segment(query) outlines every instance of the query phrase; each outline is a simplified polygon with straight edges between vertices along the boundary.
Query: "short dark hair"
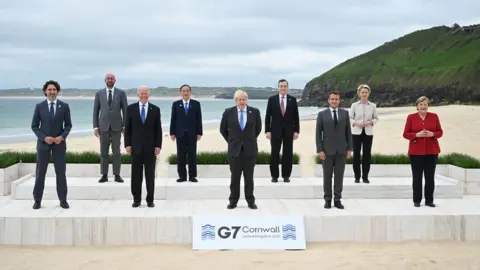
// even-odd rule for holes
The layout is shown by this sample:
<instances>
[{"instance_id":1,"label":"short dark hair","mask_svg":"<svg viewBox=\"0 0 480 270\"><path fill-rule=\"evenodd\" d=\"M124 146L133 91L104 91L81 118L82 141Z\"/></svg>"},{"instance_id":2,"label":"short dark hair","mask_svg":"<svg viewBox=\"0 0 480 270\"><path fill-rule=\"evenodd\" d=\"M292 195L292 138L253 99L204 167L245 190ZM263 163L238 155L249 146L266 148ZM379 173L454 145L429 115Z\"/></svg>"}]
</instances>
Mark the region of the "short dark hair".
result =
<instances>
[{"instance_id":1,"label":"short dark hair","mask_svg":"<svg viewBox=\"0 0 480 270\"><path fill-rule=\"evenodd\" d=\"M331 95L338 95L340 99L341 96L339 91L338 90L334 90L330 92L329 91L328 98L329 99Z\"/></svg>"},{"instance_id":2,"label":"short dark hair","mask_svg":"<svg viewBox=\"0 0 480 270\"><path fill-rule=\"evenodd\" d=\"M282 82L286 82L288 87L288 85L289 85L287 80L285 79L280 79L277 84L277 86Z\"/></svg>"},{"instance_id":3,"label":"short dark hair","mask_svg":"<svg viewBox=\"0 0 480 270\"><path fill-rule=\"evenodd\" d=\"M53 85L54 85L57 90L57 92L58 94L61 90L61 88L58 82L53 80L50 80L46 82L43 86L43 91L45 96L47 96L46 91L48 87L48 85L52 84Z\"/></svg>"},{"instance_id":4,"label":"short dark hair","mask_svg":"<svg viewBox=\"0 0 480 270\"><path fill-rule=\"evenodd\" d=\"M179 89L180 92L182 88L186 86L188 87L190 91L192 91L191 87L187 84L183 84Z\"/></svg>"}]
</instances>

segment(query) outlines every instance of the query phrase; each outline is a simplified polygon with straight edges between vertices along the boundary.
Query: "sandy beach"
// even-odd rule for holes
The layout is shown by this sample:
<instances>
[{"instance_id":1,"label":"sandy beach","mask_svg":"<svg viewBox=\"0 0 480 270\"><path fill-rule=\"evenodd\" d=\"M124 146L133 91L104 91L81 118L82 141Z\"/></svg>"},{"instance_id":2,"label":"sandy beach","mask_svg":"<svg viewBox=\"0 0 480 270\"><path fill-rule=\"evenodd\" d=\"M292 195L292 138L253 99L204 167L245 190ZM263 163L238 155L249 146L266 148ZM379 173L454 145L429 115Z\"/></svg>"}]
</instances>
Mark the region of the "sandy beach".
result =
<instances>
[{"instance_id":1,"label":"sandy beach","mask_svg":"<svg viewBox=\"0 0 480 270\"><path fill-rule=\"evenodd\" d=\"M0 247L1 269L34 269L38 270L49 269L53 266L60 269L176 269L254 269L270 270L291 269L295 267L306 270L313 269L480 269L480 258L478 254L480 243L453 242L427 243L410 242L405 243L371 244L347 243L309 244L307 250L295 252L277 251L193 252L190 245L165 245L126 247ZM477 141L480 136L480 107L470 106L430 107L430 111L439 115L444 131L444 136L439 141L443 153L457 152L464 153L480 158L480 145ZM407 153L407 142L402 136L406 116L416 110L413 106L399 108L378 108L380 120L376 126L373 147L373 153ZM302 163L302 174L306 177L313 176L313 156L315 152L315 117L302 121L299 139L294 144L294 151L301 155ZM205 128L204 135L198 146L198 151L225 151L227 146L216 127ZM98 151L98 140L92 135L88 137L68 139L67 143L69 151ZM167 171L165 159L170 154L175 152L175 144L166 136L156 172L158 177L166 177ZM2 149L35 151L35 142L30 142L0 145ZM270 146L263 132L259 139L259 149L269 151Z\"/></svg>"},{"instance_id":2,"label":"sandy beach","mask_svg":"<svg viewBox=\"0 0 480 270\"><path fill-rule=\"evenodd\" d=\"M448 106L430 107L430 111L439 115L444 132L444 136L439 140L442 153L460 152L480 158L480 144L474 142L480 138L480 106L452 105ZM406 118L409 113L415 112L415 107L396 107L394 108L378 108L379 121L374 130L374 136L372 152L385 154L406 153L409 143L402 136ZM309 177L313 175L313 155L315 155L315 131L316 117L312 115L309 119L301 120L300 136L294 143L294 151L300 154L302 167L302 176ZM198 151L227 151L227 145L220 134L217 125L204 127L204 135L198 144ZM99 140L94 136L92 130L92 135L85 137L78 137L67 139L67 145L68 151L99 151ZM158 159L157 176L162 177L167 176L166 157L176 152L176 143L171 141L169 137L164 137L162 150ZM1 144L0 150L35 151L36 141L7 144ZM263 132L258 138L259 150L270 151L270 145ZM169 131L164 129L164 133ZM126 151L122 148L122 152Z\"/></svg>"}]
</instances>

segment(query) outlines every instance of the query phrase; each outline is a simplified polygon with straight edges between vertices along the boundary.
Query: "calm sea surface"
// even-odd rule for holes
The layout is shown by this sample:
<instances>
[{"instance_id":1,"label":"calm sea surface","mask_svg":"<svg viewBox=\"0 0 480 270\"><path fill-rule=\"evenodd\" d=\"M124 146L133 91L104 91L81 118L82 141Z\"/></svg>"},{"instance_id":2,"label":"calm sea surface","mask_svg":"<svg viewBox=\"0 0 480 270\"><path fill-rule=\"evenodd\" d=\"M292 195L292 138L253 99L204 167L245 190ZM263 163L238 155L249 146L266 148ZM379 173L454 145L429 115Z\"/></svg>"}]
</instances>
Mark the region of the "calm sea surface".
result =
<instances>
[{"instance_id":1,"label":"calm sea surface","mask_svg":"<svg viewBox=\"0 0 480 270\"><path fill-rule=\"evenodd\" d=\"M35 138L30 126L35 106L35 104L44 100L43 98L30 98L26 99L14 98L0 98L0 143L7 143L31 140ZM93 99L63 99L63 101L68 103L70 107L73 126L71 133L74 136L79 136L92 135L93 125L92 127L93 109ZM233 100L221 100L205 99L207 100L197 99L201 102L203 121L206 124L212 124L219 123L223 112L226 108L234 105ZM177 100L173 98L171 100L159 99L152 99L150 102L160 107L162 115L162 126L166 128L169 126L172 101ZM258 108L262 114L262 122L264 119L264 115L266 107L266 100L249 100L249 105ZM305 108L299 108L301 118L316 113L318 109L311 107ZM138 100L133 98L128 98L128 104L133 103Z\"/></svg>"}]
</instances>

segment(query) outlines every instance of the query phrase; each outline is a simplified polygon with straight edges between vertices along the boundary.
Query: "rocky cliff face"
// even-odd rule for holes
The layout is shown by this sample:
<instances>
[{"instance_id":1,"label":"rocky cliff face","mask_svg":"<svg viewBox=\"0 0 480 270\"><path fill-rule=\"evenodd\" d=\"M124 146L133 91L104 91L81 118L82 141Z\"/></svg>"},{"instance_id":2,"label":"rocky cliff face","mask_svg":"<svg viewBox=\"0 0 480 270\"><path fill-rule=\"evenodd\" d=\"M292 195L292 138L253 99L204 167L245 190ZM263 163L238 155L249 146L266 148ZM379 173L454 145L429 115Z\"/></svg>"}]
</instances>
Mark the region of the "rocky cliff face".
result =
<instances>
[{"instance_id":1,"label":"rocky cliff face","mask_svg":"<svg viewBox=\"0 0 480 270\"><path fill-rule=\"evenodd\" d=\"M480 104L480 25L475 25L462 27L456 25L452 27L440 26L414 32L385 44L373 50L348 60L308 82L305 87L299 106L326 106L329 92L336 89L340 91L342 106L348 106L353 102L357 100L356 89L360 84L368 84L372 90L370 99L380 107L391 106L402 106L415 104L417 98L423 95L427 96L433 104Z\"/></svg>"}]
</instances>

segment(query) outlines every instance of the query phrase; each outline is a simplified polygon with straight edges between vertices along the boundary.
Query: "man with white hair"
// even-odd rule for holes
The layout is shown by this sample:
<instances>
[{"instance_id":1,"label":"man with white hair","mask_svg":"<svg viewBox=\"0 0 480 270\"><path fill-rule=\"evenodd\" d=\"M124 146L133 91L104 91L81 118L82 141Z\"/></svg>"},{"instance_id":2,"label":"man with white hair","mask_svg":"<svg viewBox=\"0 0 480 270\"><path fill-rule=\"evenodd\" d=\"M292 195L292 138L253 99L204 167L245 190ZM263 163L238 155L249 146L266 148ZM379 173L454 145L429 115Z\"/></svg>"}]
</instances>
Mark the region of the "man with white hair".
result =
<instances>
[{"instance_id":1,"label":"man with white hair","mask_svg":"<svg viewBox=\"0 0 480 270\"><path fill-rule=\"evenodd\" d=\"M261 132L262 126L260 111L256 108L247 105L248 97L247 93L241 90L236 90L234 97L236 105L226 109L222 116L220 127L220 132L228 144L228 158L230 166L231 176L230 192L228 209L232 209L236 207L240 196L240 182L242 173L243 173L245 184L245 197L249 208L253 209L257 209L253 192L254 190L254 169L258 154L257 138Z\"/></svg>"},{"instance_id":2,"label":"man with white hair","mask_svg":"<svg viewBox=\"0 0 480 270\"><path fill-rule=\"evenodd\" d=\"M162 129L160 108L149 102L149 88L146 86L140 86L137 90L139 101L128 106L124 137L126 151L132 156L131 161L131 190L133 198L133 202L132 207L139 207L141 203L141 199L143 176L145 167L146 192L147 190L146 201L148 207L154 207L154 197L156 157L159 155L162 145Z\"/></svg>"}]
</instances>

